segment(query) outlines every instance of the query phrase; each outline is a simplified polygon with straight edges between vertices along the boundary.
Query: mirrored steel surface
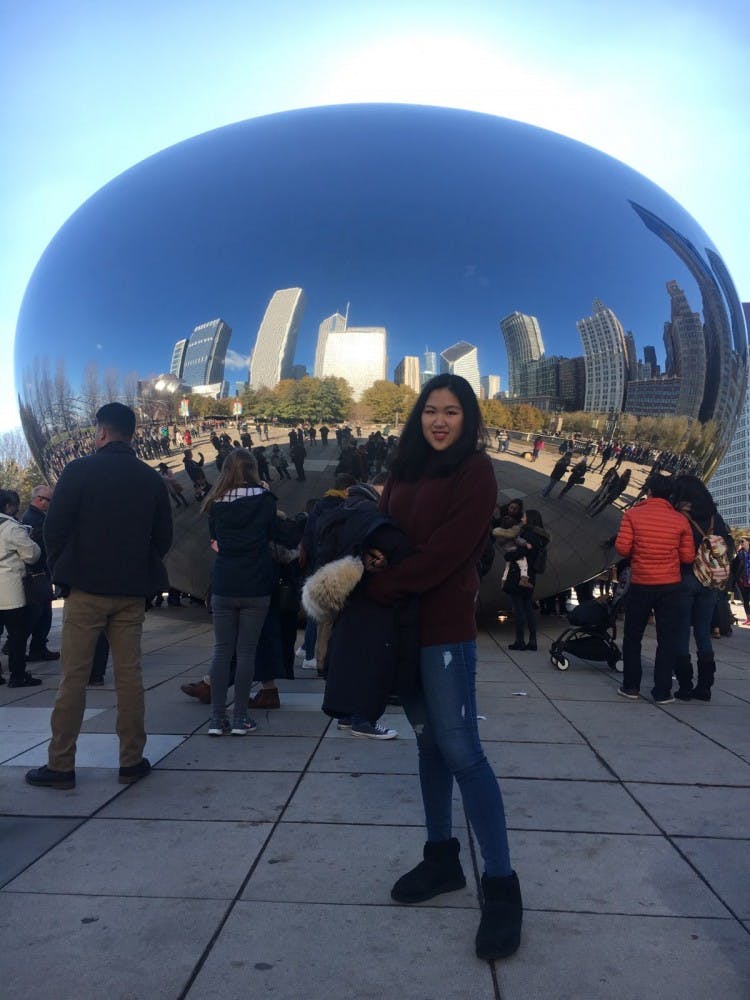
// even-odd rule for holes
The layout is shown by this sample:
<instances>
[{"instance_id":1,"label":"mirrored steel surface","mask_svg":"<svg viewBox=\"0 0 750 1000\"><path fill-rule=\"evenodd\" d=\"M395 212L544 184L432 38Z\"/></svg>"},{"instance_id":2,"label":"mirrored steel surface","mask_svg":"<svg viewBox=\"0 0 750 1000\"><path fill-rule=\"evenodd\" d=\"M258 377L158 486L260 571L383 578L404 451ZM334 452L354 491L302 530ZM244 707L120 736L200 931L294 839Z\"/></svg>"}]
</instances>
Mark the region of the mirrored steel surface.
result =
<instances>
[{"instance_id":1,"label":"mirrored steel surface","mask_svg":"<svg viewBox=\"0 0 750 1000\"><path fill-rule=\"evenodd\" d=\"M495 452L500 500L518 496L541 511L555 541L540 590L552 593L599 571L610 558L602 544L617 526L621 505L633 500L654 460L709 477L729 444L747 379L747 335L738 297L721 255L697 223L665 192L617 161L563 137L507 120L455 110L401 106L344 106L291 112L243 122L185 141L135 166L95 194L64 225L42 256L27 289L16 333L15 368L21 418L32 453L52 482L66 462L89 449L92 415L102 402L117 397L137 408L143 442L160 424L177 421L184 386L169 377L176 345L196 327L220 317L230 329L223 379L246 383L251 352L270 297L279 289L303 288L304 302L293 361L312 374L320 323L338 311L354 326L386 327L389 377L402 357L442 351L462 340L477 346L481 374L500 374L501 389L540 409L546 446L537 462L530 461L532 436L513 435L509 451ZM586 479L560 499L541 497L562 439L573 438L578 462L590 441L630 446L617 471L632 474L602 490L601 460L588 453ZM195 591L205 584L205 569L192 578L190 535L203 529L181 510L175 516L184 559L172 558L173 583Z\"/></svg>"}]
</instances>

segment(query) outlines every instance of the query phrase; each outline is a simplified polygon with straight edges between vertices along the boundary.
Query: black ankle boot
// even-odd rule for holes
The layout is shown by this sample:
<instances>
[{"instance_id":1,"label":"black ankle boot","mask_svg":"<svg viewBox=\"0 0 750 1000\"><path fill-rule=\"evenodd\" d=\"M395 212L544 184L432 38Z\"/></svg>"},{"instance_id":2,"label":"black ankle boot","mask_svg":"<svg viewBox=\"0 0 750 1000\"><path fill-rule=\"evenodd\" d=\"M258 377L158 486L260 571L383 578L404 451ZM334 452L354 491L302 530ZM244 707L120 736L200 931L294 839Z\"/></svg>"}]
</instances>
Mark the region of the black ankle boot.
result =
<instances>
[{"instance_id":1,"label":"black ankle boot","mask_svg":"<svg viewBox=\"0 0 750 1000\"><path fill-rule=\"evenodd\" d=\"M520 943L523 910L521 892L517 876L515 872L509 877L494 877L482 876L482 888L483 892L482 915L476 938L476 953L478 958L490 961L507 957L518 951Z\"/></svg>"},{"instance_id":2,"label":"black ankle boot","mask_svg":"<svg viewBox=\"0 0 750 1000\"><path fill-rule=\"evenodd\" d=\"M713 686L715 674L715 661L713 653L698 653L697 658L697 682L691 696L693 700L710 701L711 697L711 687Z\"/></svg>"},{"instance_id":3,"label":"black ankle boot","mask_svg":"<svg viewBox=\"0 0 750 1000\"><path fill-rule=\"evenodd\" d=\"M686 701L690 700L692 696L693 686L693 672L691 659L689 655L676 656L674 672L679 685L678 689L675 693L675 697L679 700Z\"/></svg>"},{"instance_id":4,"label":"black ankle boot","mask_svg":"<svg viewBox=\"0 0 750 1000\"><path fill-rule=\"evenodd\" d=\"M402 903L417 903L443 893L465 888L466 882L459 858L460 845L456 837L446 841L425 843L423 851L423 860L413 869L397 880L391 891L391 898Z\"/></svg>"}]
</instances>

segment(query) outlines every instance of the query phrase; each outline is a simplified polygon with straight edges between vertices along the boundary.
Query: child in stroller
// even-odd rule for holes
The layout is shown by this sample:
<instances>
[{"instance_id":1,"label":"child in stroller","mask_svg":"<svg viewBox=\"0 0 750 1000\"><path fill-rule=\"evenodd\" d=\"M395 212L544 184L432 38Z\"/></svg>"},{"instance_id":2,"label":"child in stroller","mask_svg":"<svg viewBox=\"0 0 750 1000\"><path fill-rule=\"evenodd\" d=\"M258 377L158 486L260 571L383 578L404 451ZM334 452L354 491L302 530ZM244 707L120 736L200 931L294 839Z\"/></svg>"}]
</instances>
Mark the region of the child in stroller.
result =
<instances>
[{"instance_id":1,"label":"child in stroller","mask_svg":"<svg viewBox=\"0 0 750 1000\"><path fill-rule=\"evenodd\" d=\"M572 609L568 614L569 625L553 642L550 649L550 662L560 670L567 670L570 664L569 656L600 662L606 662L610 668L622 673L623 668L621 651L617 643L617 617L627 593L631 571L627 567L620 573L614 598L588 600Z\"/></svg>"}]
</instances>

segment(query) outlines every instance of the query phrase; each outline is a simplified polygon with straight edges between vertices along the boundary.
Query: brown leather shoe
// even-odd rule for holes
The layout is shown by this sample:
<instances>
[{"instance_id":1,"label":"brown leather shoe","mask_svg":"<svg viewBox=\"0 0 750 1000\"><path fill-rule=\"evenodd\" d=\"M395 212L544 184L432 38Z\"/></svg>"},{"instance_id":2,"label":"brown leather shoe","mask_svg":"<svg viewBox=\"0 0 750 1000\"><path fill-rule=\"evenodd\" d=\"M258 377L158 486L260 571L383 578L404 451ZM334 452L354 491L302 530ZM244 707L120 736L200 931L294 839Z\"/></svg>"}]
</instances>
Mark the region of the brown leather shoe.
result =
<instances>
[{"instance_id":1,"label":"brown leather shoe","mask_svg":"<svg viewBox=\"0 0 750 1000\"><path fill-rule=\"evenodd\" d=\"M197 699L203 704L211 704L211 689L209 684L202 680L199 681L181 685L181 690L187 695Z\"/></svg>"},{"instance_id":2,"label":"brown leather shoe","mask_svg":"<svg viewBox=\"0 0 750 1000\"><path fill-rule=\"evenodd\" d=\"M278 689L275 687L270 688L262 688L252 697L248 700L248 706L257 709L277 709L281 707Z\"/></svg>"}]
</instances>

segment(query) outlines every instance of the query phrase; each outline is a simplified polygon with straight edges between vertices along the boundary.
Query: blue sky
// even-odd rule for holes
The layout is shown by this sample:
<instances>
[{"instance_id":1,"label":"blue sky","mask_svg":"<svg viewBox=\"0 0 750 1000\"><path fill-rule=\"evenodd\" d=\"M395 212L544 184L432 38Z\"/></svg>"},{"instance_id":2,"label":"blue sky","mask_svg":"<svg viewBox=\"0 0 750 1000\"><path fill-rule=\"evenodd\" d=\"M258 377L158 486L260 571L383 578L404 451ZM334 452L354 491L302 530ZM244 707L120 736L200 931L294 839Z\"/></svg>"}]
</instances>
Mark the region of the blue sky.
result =
<instances>
[{"instance_id":1,"label":"blue sky","mask_svg":"<svg viewBox=\"0 0 750 1000\"><path fill-rule=\"evenodd\" d=\"M290 108L354 101L394 101L463 107L526 121L574 137L624 161L667 190L697 219L724 256L743 300L750 298L749 216L745 181L750 154L745 3L701 2L531 3L469 0L459 3L382 2L363 10L351 3L282 0L273 5L253 0L112 3L45 0L0 0L0 133L5 151L0 168L0 335L8 358L24 288L44 248L70 214L97 189L128 167L178 141L231 122ZM16 424L10 363L0 371L0 430Z\"/></svg>"}]
</instances>

